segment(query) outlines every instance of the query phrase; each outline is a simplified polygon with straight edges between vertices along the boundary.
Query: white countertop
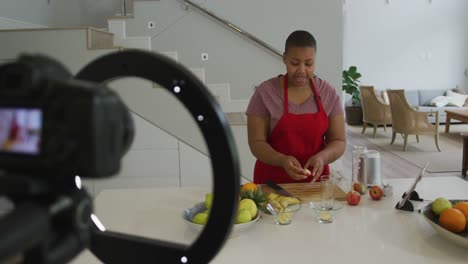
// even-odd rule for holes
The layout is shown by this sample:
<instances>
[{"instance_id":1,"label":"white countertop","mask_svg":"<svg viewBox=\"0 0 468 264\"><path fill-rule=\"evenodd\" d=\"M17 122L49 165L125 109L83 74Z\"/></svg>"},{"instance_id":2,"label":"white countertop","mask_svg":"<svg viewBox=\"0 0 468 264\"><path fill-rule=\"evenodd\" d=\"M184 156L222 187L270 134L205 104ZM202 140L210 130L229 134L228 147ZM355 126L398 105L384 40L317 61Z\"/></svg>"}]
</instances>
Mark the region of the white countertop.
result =
<instances>
[{"instance_id":1,"label":"white countertop","mask_svg":"<svg viewBox=\"0 0 468 264\"><path fill-rule=\"evenodd\" d=\"M393 196L379 201L372 201L368 194L362 197L359 206L344 206L332 224L319 224L315 219L313 213L305 203L302 208L295 216L291 225L283 226L275 225L273 216L265 215L250 229L234 237L229 238L212 263L313 263L317 261L331 263L467 263L468 251L440 237L426 221L420 213L402 211L394 209L402 194L408 189L415 179L395 179L386 181L393 186ZM191 244L198 235L183 221L181 216L184 209L204 200L204 194L210 190L195 188L153 188L149 189L132 189L104 190L95 201L96 213L109 230L129 233L186 244ZM431 200L441 196L451 199L468 199L468 182L458 177L428 177L422 179L416 189L422 199ZM89 251L85 251L72 262L78 264L100 263ZM428 202L413 202L416 209L423 207Z\"/></svg>"}]
</instances>

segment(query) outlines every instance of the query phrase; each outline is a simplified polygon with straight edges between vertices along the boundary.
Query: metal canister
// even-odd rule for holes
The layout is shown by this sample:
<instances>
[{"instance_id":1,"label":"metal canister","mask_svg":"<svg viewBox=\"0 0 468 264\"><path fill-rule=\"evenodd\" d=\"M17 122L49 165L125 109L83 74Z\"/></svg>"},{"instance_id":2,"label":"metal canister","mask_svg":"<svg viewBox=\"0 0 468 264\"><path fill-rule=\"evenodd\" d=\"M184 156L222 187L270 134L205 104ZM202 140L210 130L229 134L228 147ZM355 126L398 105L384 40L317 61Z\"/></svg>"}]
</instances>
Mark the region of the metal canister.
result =
<instances>
[{"instance_id":1,"label":"metal canister","mask_svg":"<svg viewBox=\"0 0 468 264\"><path fill-rule=\"evenodd\" d=\"M374 150L368 150L365 154L365 166L363 166L365 169L365 181L368 187L375 186L373 185L378 185L382 187L382 181L380 159L380 154L378 151Z\"/></svg>"}]
</instances>

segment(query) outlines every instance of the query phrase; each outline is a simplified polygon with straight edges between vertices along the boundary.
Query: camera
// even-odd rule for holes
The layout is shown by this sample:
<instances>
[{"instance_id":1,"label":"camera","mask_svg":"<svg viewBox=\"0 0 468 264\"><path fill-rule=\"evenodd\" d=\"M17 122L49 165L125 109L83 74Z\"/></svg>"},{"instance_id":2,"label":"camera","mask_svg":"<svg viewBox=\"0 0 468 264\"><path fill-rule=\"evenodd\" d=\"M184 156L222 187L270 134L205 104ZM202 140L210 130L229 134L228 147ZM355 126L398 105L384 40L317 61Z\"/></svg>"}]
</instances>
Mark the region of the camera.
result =
<instances>
[{"instance_id":1,"label":"camera","mask_svg":"<svg viewBox=\"0 0 468 264\"><path fill-rule=\"evenodd\" d=\"M86 190L78 187L75 183L75 176L94 178L111 176L119 171L121 159L132 143L134 134L133 122L126 106L117 94L104 85L73 78L64 66L51 58L39 55L23 55L15 61L0 66L0 197L5 196L13 205L11 212L0 218L0 263L5 259L18 258L23 263L65 263L90 244L93 225L90 217L93 210L92 200Z\"/></svg>"},{"instance_id":2,"label":"camera","mask_svg":"<svg viewBox=\"0 0 468 264\"><path fill-rule=\"evenodd\" d=\"M129 148L133 139L133 124L128 110L118 95L106 86L73 79L71 74L59 63L43 56L22 56L15 62L6 64L0 67L0 169L43 177L65 176L98 177L108 177L119 171L121 158Z\"/></svg>"},{"instance_id":3,"label":"camera","mask_svg":"<svg viewBox=\"0 0 468 264\"><path fill-rule=\"evenodd\" d=\"M0 263L14 259L23 263L46 264L59 264L68 262L87 247L103 263L134 263L134 256L138 256L139 263L154 263L157 259L162 263L207 263L213 259L225 242L231 230L237 210L240 181L239 162L234 140L225 116L216 100L200 80L187 69L166 57L155 53L137 50L125 50L108 54L93 60L74 76L59 62L43 55L23 55L15 61L0 66L0 197L5 196L13 202L13 208L5 215L0 217ZM119 96L106 86L107 82L120 77L139 77L159 84L178 99L190 112L204 136L212 163L215 197L207 224L193 244L187 245L99 229L92 217L93 203L85 188L81 188L74 182L75 176L94 178L111 176L119 171L121 159L131 145L134 135L133 122L129 111Z\"/></svg>"}]
</instances>

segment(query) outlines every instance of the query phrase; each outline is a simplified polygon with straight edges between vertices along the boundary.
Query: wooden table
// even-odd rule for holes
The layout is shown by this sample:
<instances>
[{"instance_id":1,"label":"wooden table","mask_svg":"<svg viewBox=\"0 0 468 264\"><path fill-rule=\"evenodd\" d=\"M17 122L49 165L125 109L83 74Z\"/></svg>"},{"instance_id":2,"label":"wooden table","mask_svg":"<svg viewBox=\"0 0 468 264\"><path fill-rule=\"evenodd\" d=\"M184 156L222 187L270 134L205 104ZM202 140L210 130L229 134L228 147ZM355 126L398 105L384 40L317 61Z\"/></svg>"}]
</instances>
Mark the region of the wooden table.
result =
<instances>
[{"instance_id":1,"label":"wooden table","mask_svg":"<svg viewBox=\"0 0 468 264\"><path fill-rule=\"evenodd\" d=\"M468 134L466 131L465 133L461 133L461 134L463 137L463 146L462 170L462 175L465 179L466 177L466 176L468 165Z\"/></svg>"},{"instance_id":2,"label":"wooden table","mask_svg":"<svg viewBox=\"0 0 468 264\"><path fill-rule=\"evenodd\" d=\"M468 110L445 110L446 114L446 120L445 129L445 133L449 133L450 123L451 119L453 119L460 120L460 121L468 123Z\"/></svg>"},{"instance_id":3,"label":"wooden table","mask_svg":"<svg viewBox=\"0 0 468 264\"><path fill-rule=\"evenodd\" d=\"M234 264L239 263L249 264L254 263L373 263L385 264L402 263L428 264L451 263L467 263L468 251L448 241L436 233L420 213L401 211L394 208L401 195L408 190L415 178L391 179L385 181L393 186L393 196L385 197L379 201L370 200L369 194L362 196L359 206L343 206L332 224L321 224L317 222L312 210L305 205L294 217L292 224L285 226L276 225L273 216L263 214L260 220L250 229L235 237L229 239L212 263ZM182 211L187 208L204 199L206 189L194 188L149 188L145 189L103 190L95 200L96 213L108 229L190 245L198 236L182 219ZM423 199L432 200L442 196L451 199L468 199L468 182L458 177L424 177L415 189ZM71 264L91 264L102 263L86 249ZM417 210L429 202L412 202ZM135 263L142 263L135 255Z\"/></svg>"}]
</instances>

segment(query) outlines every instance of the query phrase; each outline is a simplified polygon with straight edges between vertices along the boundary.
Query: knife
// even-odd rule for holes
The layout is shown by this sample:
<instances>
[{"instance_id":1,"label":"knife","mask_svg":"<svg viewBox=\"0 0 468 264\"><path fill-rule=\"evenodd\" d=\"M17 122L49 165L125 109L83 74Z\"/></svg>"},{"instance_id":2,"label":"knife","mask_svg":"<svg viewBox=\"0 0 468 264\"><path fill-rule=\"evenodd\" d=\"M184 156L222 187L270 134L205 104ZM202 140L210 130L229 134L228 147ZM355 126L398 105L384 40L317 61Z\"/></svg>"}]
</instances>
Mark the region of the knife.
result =
<instances>
[{"instance_id":1,"label":"knife","mask_svg":"<svg viewBox=\"0 0 468 264\"><path fill-rule=\"evenodd\" d=\"M293 195L289 192L282 188L282 187L275 183L270 180L266 180L265 183L270 187L276 191L276 193L277 193L283 196L293 197Z\"/></svg>"}]
</instances>

